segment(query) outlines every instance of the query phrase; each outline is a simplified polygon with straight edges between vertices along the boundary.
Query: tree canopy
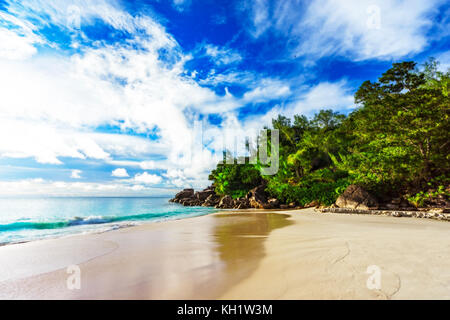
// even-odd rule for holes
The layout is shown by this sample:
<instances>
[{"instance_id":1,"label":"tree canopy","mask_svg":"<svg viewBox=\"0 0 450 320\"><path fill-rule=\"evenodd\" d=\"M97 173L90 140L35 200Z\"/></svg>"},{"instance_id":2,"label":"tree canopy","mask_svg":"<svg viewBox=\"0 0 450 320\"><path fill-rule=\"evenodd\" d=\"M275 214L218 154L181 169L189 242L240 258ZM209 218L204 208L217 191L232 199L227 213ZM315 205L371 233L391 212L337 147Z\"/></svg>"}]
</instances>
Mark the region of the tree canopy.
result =
<instances>
[{"instance_id":1,"label":"tree canopy","mask_svg":"<svg viewBox=\"0 0 450 320\"><path fill-rule=\"evenodd\" d=\"M396 63L375 82L365 81L355 93L355 102L358 108L346 116L330 110L322 110L309 119L303 115L295 115L292 120L282 115L272 121L273 128L279 130L280 142L279 161L280 165L278 173L272 176L260 176L257 165L219 165L210 176L219 194L228 194L235 197L244 195L248 190L264 182L269 193L283 202L295 202L302 205L315 200L326 205L333 203L339 194L350 184L360 184L381 197L403 195L411 197L430 187L435 187L445 193L449 186L450 156L450 99L448 95L450 83L450 73L438 71L438 62L432 59L419 69L415 62L406 62Z\"/></svg>"}]
</instances>

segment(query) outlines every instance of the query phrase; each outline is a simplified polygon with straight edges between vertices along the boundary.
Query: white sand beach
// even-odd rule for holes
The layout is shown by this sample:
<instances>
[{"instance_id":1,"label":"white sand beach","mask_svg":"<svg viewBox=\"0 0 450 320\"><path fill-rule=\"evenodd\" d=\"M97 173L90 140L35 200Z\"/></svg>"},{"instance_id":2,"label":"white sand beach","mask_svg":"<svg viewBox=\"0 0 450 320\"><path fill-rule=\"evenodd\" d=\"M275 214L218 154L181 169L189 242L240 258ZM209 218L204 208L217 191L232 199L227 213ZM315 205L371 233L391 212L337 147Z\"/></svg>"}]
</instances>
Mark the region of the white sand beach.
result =
<instances>
[{"instance_id":1,"label":"white sand beach","mask_svg":"<svg viewBox=\"0 0 450 320\"><path fill-rule=\"evenodd\" d=\"M423 219L325 213L317 213L310 209L271 212L263 211L233 211L180 220L146 224L103 233L72 236L66 238L43 240L0 247L0 298L5 299L450 299L450 223ZM81 289L70 290L67 286L67 266L76 265L80 268ZM368 288L367 279L375 274L366 273L369 266L380 269L380 289Z\"/></svg>"}]
</instances>

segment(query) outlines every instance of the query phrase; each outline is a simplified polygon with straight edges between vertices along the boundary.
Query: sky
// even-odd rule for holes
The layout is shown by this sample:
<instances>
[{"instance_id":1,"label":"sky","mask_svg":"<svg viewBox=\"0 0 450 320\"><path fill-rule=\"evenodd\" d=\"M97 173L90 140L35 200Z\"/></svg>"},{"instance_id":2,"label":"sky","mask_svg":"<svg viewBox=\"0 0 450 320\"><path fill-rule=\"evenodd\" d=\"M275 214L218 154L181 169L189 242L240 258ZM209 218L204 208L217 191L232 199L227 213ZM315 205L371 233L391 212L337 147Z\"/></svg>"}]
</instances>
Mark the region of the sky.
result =
<instances>
[{"instance_id":1,"label":"sky","mask_svg":"<svg viewBox=\"0 0 450 320\"><path fill-rule=\"evenodd\" d=\"M222 157L222 151L234 145L234 139L254 135L280 113L291 118L295 113L310 116L322 109L330 109L346 114L355 109L353 94L364 80L375 80L395 62L410 60L423 63L430 57L438 58L444 71L450 66L450 2L443 0L352 0L280 1L156 0L150 1L78 0L74 1L0 0L0 195L91 196L167 196L184 187L204 188L209 184L208 173Z\"/></svg>"}]
</instances>

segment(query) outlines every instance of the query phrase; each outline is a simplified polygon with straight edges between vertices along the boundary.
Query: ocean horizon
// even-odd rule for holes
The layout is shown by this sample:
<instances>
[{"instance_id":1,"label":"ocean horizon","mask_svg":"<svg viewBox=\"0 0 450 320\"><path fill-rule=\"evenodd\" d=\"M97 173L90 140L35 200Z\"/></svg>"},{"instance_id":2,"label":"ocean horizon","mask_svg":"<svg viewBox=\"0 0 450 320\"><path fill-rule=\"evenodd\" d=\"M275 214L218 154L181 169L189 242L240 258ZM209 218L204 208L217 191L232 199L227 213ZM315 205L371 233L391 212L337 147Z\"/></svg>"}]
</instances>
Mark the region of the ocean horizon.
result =
<instances>
[{"instance_id":1,"label":"ocean horizon","mask_svg":"<svg viewBox=\"0 0 450 320\"><path fill-rule=\"evenodd\" d=\"M186 218L208 214L214 212L215 208L199 207L185 207L181 205L169 202L170 197L146 197L140 196L136 197L66 196L16 196L0 198L0 245L50 238L60 237L77 234L107 231L138 224Z\"/></svg>"}]
</instances>

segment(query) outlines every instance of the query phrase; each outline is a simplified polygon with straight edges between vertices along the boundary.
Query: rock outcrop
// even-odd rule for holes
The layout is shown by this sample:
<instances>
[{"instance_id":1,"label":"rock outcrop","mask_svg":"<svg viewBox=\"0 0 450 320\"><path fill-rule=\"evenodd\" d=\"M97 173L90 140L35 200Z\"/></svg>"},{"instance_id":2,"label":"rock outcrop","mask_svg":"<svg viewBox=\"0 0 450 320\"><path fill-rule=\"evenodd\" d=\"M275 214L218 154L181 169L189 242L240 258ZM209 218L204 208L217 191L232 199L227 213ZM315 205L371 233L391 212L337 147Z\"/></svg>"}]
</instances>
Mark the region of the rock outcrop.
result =
<instances>
[{"instance_id":1,"label":"rock outcrop","mask_svg":"<svg viewBox=\"0 0 450 320\"><path fill-rule=\"evenodd\" d=\"M378 207L378 203L376 199L362 187L357 185L349 185L342 195L340 195L336 201L336 206L340 208L368 210L370 208L374 208Z\"/></svg>"},{"instance_id":2,"label":"rock outcrop","mask_svg":"<svg viewBox=\"0 0 450 320\"><path fill-rule=\"evenodd\" d=\"M234 206L234 201L231 196L227 195L221 198L219 203L220 204L216 205L216 208L226 209L227 208L233 208Z\"/></svg>"},{"instance_id":3,"label":"rock outcrop","mask_svg":"<svg viewBox=\"0 0 450 320\"><path fill-rule=\"evenodd\" d=\"M184 189L176 194L174 198L169 201L174 202L180 202L181 199L187 199L191 198L194 194L194 189L188 188L186 189Z\"/></svg>"},{"instance_id":4,"label":"rock outcrop","mask_svg":"<svg viewBox=\"0 0 450 320\"><path fill-rule=\"evenodd\" d=\"M181 204L185 206L194 206L213 207L221 209L280 209L284 210L289 209L299 209L303 208L314 207L323 212L350 213L356 213L388 215L399 217L420 217L437 219L450 221L450 209L445 201L446 207L440 208L415 208L406 200L402 198L385 199L385 201L380 202L362 187L355 185L350 185L337 199L335 204L328 208L321 206L318 201L313 201L302 207L293 202L286 204L282 204L278 199L269 197L265 191L266 185L261 185L250 190L245 197L234 199L230 195L222 196L216 195L214 184L201 191L196 192L191 188L184 189L176 194L174 198L168 201Z\"/></svg>"},{"instance_id":5,"label":"rock outcrop","mask_svg":"<svg viewBox=\"0 0 450 320\"><path fill-rule=\"evenodd\" d=\"M272 198L267 201L268 205L272 208L279 208L280 203L278 199L274 198Z\"/></svg>"},{"instance_id":6,"label":"rock outcrop","mask_svg":"<svg viewBox=\"0 0 450 320\"><path fill-rule=\"evenodd\" d=\"M214 207L219 204L220 200L220 197L218 196L214 193L214 194L209 195L205 200L202 205L202 206L209 207Z\"/></svg>"},{"instance_id":7,"label":"rock outcrop","mask_svg":"<svg viewBox=\"0 0 450 320\"><path fill-rule=\"evenodd\" d=\"M265 190L265 185L261 185L249 191L247 195L246 194L246 199L248 199L251 207L253 208L260 209L267 209L271 208L267 201L267 196Z\"/></svg>"},{"instance_id":8,"label":"rock outcrop","mask_svg":"<svg viewBox=\"0 0 450 320\"><path fill-rule=\"evenodd\" d=\"M203 190L195 192L193 189L185 189L178 193L174 198L169 200L171 202L179 203L185 206L196 206L213 207L223 209L248 209L252 208L261 209L276 209L282 207L278 199L272 198L269 199L265 191L265 186L263 185L251 189L245 197L234 199L228 195L222 197L216 194L214 186L213 185ZM285 205L285 209L295 208L295 204L291 203L290 205Z\"/></svg>"}]
</instances>

